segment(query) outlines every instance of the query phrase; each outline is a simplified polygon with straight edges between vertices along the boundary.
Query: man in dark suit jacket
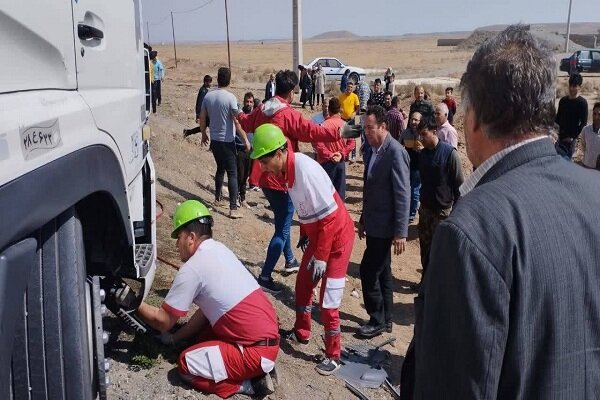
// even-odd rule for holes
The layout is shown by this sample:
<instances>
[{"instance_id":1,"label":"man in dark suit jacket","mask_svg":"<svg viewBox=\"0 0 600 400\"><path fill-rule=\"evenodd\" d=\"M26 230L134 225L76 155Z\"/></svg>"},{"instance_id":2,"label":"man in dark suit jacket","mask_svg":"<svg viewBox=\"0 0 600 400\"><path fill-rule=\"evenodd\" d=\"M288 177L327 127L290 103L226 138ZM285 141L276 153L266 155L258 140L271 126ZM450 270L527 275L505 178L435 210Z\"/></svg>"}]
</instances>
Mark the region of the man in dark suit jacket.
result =
<instances>
[{"instance_id":1,"label":"man in dark suit jacket","mask_svg":"<svg viewBox=\"0 0 600 400\"><path fill-rule=\"evenodd\" d=\"M265 96L264 101L266 101L273 97L275 94L275 75L271 74L269 78L269 80L266 85L265 92Z\"/></svg>"},{"instance_id":2,"label":"man in dark suit jacket","mask_svg":"<svg viewBox=\"0 0 600 400\"><path fill-rule=\"evenodd\" d=\"M410 177L409 156L405 149L391 136L386 127L386 113L383 107L375 105L367 109L365 121L365 136L373 151L366 152L363 191L363 209L359 223L359 238L366 237L366 248L360 266L360 274L365 307L370 317L369 321L359 329L359 335L368 338L376 336L385 331L392 332L392 313L393 297L391 263L391 248L393 244L395 256L404 252L408 228L410 197Z\"/></svg>"},{"instance_id":3,"label":"man in dark suit jacket","mask_svg":"<svg viewBox=\"0 0 600 400\"><path fill-rule=\"evenodd\" d=\"M476 169L461 187L461 197L449 218L439 225L434 236L430 261L419 295L415 300L416 320L413 346L415 359L414 399L597 399L600 394L600 182L598 174L563 160L556 152L547 134L552 129L554 113L556 64L553 53L544 47L522 26L511 26L482 45L474 54L461 81L467 153Z\"/></svg>"}]
</instances>

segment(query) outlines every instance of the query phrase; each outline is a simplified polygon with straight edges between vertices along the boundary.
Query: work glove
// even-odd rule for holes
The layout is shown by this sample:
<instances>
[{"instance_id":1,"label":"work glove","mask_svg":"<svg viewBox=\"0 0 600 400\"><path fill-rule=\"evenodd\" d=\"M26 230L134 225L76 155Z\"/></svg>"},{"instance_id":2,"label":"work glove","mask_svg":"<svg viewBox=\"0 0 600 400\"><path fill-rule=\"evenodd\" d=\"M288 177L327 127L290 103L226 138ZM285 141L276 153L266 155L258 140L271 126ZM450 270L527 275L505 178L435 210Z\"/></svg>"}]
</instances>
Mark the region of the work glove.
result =
<instances>
[{"instance_id":1,"label":"work glove","mask_svg":"<svg viewBox=\"0 0 600 400\"><path fill-rule=\"evenodd\" d=\"M297 244L296 248L299 248L303 251L301 252L305 252L309 244L309 240L308 236L301 236Z\"/></svg>"},{"instance_id":2,"label":"work glove","mask_svg":"<svg viewBox=\"0 0 600 400\"><path fill-rule=\"evenodd\" d=\"M121 285L117 287L110 290L110 294L112 302L121 308L128 311L133 309L135 306L137 301L137 297L133 290L125 283L121 281Z\"/></svg>"},{"instance_id":3,"label":"work glove","mask_svg":"<svg viewBox=\"0 0 600 400\"><path fill-rule=\"evenodd\" d=\"M363 127L360 125L349 125L347 124L340 128L340 137L343 138L357 138L361 136L361 135L364 131Z\"/></svg>"},{"instance_id":4,"label":"work glove","mask_svg":"<svg viewBox=\"0 0 600 400\"><path fill-rule=\"evenodd\" d=\"M312 270L312 275L313 281L317 281L318 280L322 277L326 270L327 265L326 261L318 260L313 257L309 263L307 268L309 271Z\"/></svg>"}]
</instances>

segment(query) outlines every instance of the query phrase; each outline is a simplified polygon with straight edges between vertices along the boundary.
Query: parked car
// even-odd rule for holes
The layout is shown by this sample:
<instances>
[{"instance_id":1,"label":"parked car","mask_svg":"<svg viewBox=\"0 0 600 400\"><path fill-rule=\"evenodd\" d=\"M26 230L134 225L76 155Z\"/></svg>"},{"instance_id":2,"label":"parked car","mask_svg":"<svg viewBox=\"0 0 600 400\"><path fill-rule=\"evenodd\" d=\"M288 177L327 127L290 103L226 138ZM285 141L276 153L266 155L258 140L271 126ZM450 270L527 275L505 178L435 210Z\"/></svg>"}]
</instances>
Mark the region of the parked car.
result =
<instances>
[{"instance_id":1,"label":"parked car","mask_svg":"<svg viewBox=\"0 0 600 400\"><path fill-rule=\"evenodd\" d=\"M560 70L562 71L571 73L576 72L600 72L600 49L583 49L575 52L569 57L561 59Z\"/></svg>"},{"instance_id":2,"label":"parked car","mask_svg":"<svg viewBox=\"0 0 600 400\"><path fill-rule=\"evenodd\" d=\"M365 70L361 68L347 65L340 61L339 59L331 57L318 57L313 60L309 63L303 66L309 69L314 67L318 62L322 68L325 72L327 78L331 79L340 80L346 69L350 69L350 78L357 82L366 76Z\"/></svg>"}]
</instances>

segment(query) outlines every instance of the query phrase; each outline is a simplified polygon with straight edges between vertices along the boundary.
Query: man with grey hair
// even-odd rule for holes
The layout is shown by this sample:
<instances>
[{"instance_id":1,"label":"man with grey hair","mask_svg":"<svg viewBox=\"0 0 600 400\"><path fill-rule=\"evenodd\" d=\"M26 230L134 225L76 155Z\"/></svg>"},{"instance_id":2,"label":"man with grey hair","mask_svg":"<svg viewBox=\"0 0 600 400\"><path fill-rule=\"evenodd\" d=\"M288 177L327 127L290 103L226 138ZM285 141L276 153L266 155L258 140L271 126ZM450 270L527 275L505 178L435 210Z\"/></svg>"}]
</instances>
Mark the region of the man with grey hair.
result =
<instances>
[{"instance_id":1,"label":"man with grey hair","mask_svg":"<svg viewBox=\"0 0 600 400\"><path fill-rule=\"evenodd\" d=\"M415 302L415 335L403 367L403 398L430 399L452 398L469 399L595 399L600 391L600 245L600 182L595 171L579 167L558 156L547 133L554 127L556 63L553 53L541 45L523 25L507 27L475 52L461 80L467 154L476 169L460 188L461 196L450 216L437 227L433 240L428 269ZM414 380L408 379L414 370Z\"/></svg>"},{"instance_id":2,"label":"man with grey hair","mask_svg":"<svg viewBox=\"0 0 600 400\"><path fill-rule=\"evenodd\" d=\"M456 149L458 145L458 135L456 129L452 126L448 120L448 116L449 112L448 106L444 103L440 103L435 106L434 114L437 127L436 134L441 142L447 143Z\"/></svg>"}]
</instances>

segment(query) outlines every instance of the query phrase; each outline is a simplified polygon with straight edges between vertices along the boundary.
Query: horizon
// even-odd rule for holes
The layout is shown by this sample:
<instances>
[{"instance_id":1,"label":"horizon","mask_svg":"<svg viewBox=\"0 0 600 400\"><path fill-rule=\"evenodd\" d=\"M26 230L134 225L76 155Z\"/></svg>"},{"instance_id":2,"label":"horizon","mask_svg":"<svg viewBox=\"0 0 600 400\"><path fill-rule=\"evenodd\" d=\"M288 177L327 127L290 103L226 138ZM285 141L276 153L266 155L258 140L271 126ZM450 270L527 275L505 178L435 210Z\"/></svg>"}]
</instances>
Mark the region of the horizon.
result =
<instances>
[{"instance_id":1,"label":"horizon","mask_svg":"<svg viewBox=\"0 0 600 400\"><path fill-rule=\"evenodd\" d=\"M470 35L477 30L481 30L486 31L486 28L495 28L507 26L511 24L492 24L479 27L472 30L454 31L440 31L416 33L407 33L395 35L359 35L349 30L335 30L318 33L310 37L303 37L303 41L322 40L322 41L335 40L348 40L357 39L359 40L401 38L406 38L422 36L451 35L465 34L465 40ZM261 42L272 43L293 41L292 37L286 38L280 38L258 39L230 39L230 42L237 43L248 43ZM177 39L177 43L194 44L226 43L226 39L205 40L183 39ZM600 22L571 22L571 34L575 34L573 28L582 25L593 24L597 25L597 31L585 33L588 34L598 33L598 39L600 43ZM519 22L524 25L540 26L549 25L564 25L566 30L566 22L527 23ZM336 37L320 38L319 36L337 33L348 33L352 35L351 37ZM172 43L172 37L159 43L155 42L153 44L166 45Z\"/></svg>"},{"instance_id":2,"label":"horizon","mask_svg":"<svg viewBox=\"0 0 600 400\"><path fill-rule=\"evenodd\" d=\"M442 0L423 0L416 6L388 0L370 0L368 10L360 0L345 0L343 9L340 2L330 1L302 0L302 23L303 41L323 33L347 30L360 37L396 37L406 35L414 35L461 32L470 32L480 27L521 23L534 25L542 23L559 24L566 26L569 0L532 0L525 2L518 0L506 0L501 3L490 0L456 0L451 4ZM193 43L224 42L226 38L224 1L206 0L167 0L160 2L142 0L144 39L152 43L172 41L171 10L173 14L173 22L176 41ZM251 41L292 40L292 1L270 0L256 0L250 3L239 0L228 0L229 35L231 41ZM572 5L571 24L582 23L600 24L600 21L589 21L590 16L600 16L600 0L580 0ZM365 13L368 18L357 23L351 23ZM467 16L462 10L469 9Z\"/></svg>"}]
</instances>

